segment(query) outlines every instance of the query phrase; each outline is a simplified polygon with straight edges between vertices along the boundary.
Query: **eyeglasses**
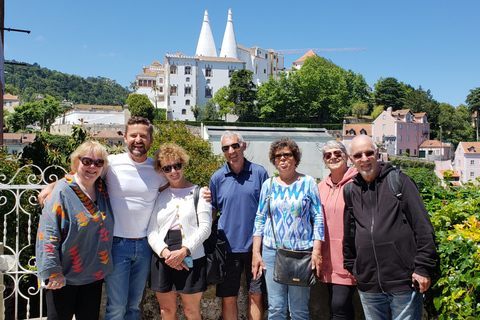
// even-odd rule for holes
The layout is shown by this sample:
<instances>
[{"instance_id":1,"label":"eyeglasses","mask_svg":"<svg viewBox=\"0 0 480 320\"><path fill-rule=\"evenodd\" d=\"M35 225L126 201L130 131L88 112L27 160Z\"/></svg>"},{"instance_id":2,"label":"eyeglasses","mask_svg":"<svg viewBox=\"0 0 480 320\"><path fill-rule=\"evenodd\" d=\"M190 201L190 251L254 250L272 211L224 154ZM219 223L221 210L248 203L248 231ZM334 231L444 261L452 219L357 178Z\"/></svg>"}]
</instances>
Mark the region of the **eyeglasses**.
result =
<instances>
[{"instance_id":1,"label":"eyeglasses","mask_svg":"<svg viewBox=\"0 0 480 320\"><path fill-rule=\"evenodd\" d=\"M86 166L91 166L92 163L97 167L99 168L104 166L105 160L103 159L94 159L87 157L81 157L80 159L82 164Z\"/></svg>"},{"instance_id":2,"label":"eyeglasses","mask_svg":"<svg viewBox=\"0 0 480 320\"><path fill-rule=\"evenodd\" d=\"M280 157L285 157L283 158L288 159L293 157L293 153L282 153L280 154L275 154L275 159L278 160L282 158Z\"/></svg>"},{"instance_id":3,"label":"eyeglasses","mask_svg":"<svg viewBox=\"0 0 480 320\"><path fill-rule=\"evenodd\" d=\"M328 160L333 157L338 158L342 157L343 156L343 152L339 150L336 150L332 152L325 152L324 155L324 159L327 160Z\"/></svg>"},{"instance_id":4,"label":"eyeglasses","mask_svg":"<svg viewBox=\"0 0 480 320\"><path fill-rule=\"evenodd\" d=\"M373 156L375 153L375 151L368 151L361 153L357 153L353 155L352 154L352 158L357 160L362 158L363 154L364 155L368 158Z\"/></svg>"},{"instance_id":5,"label":"eyeglasses","mask_svg":"<svg viewBox=\"0 0 480 320\"><path fill-rule=\"evenodd\" d=\"M222 146L221 148L223 152L227 152L230 148L231 147L235 150L240 148L240 143L234 143L230 145Z\"/></svg>"},{"instance_id":6,"label":"eyeglasses","mask_svg":"<svg viewBox=\"0 0 480 320\"><path fill-rule=\"evenodd\" d=\"M183 164L180 162L178 163L177 163L173 165L171 165L165 166L161 168L163 172L168 173L170 173L172 169L172 167L177 171L178 171L182 168Z\"/></svg>"}]
</instances>

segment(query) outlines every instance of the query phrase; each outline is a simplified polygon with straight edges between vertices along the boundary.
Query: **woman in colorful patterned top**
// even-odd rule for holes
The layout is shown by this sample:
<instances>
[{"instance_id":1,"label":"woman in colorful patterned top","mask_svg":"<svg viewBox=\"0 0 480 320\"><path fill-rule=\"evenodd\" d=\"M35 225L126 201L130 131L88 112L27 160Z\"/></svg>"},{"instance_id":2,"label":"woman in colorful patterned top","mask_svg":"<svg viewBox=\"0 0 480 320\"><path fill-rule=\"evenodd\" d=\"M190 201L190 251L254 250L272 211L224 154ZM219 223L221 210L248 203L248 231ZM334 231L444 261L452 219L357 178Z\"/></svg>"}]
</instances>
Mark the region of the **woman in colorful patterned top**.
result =
<instances>
[{"instance_id":1,"label":"woman in colorful patterned top","mask_svg":"<svg viewBox=\"0 0 480 320\"><path fill-rule=\"evenodd\" d=\"M270 200L270 209L274 220L275 232L278 243L275 242L267 206L268 196L270 192L270 179L263 183L254 229L252 272L255 278L259 277L264 271L268 295L268 319L287 319L287 308L292 320L309 319L308 303L310 294L310 287L284 285L274 281L273 276L275 253L275 247L281 247L292 250L312 250L312 267L319 277L322 263L321 252L321 243L324 239L323 218L317 184L312 177L297 172L296 169L301 159L301 152L297 144L288 138L283 138L272 143L269 154L270 160L278 170L279 175L273 179Z\"/></svg>"},{"instance_id":2,"label":"woman in colorful patterned top","mask_svg":"<svg viewBox=\"0 0 480 320\"><path fill-rule=\"evenodd\" d=\"M110 257L112 243L113 217L106 187L100 175L108 163L106 149L97 141L86 141L71 154L71 173L57 183L45 202L38 228L36 247L36 260L39 279L46 288L47 313L48 319L72 319L74 314L77 320L98 319L99 315L103 278L113 270L113 263Z\"/></svg>"}]
</instances>

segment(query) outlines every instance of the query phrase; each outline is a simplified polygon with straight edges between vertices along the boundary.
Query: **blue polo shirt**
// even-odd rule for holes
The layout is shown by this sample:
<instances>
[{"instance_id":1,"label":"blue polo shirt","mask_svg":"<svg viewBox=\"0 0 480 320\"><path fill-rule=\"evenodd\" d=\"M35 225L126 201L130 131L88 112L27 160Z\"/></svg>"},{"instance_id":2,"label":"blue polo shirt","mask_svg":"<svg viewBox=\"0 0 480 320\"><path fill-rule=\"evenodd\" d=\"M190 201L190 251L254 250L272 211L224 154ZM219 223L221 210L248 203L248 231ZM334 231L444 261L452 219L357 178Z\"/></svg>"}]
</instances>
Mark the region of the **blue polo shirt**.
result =
<instances>
[{"instance_id":1,"label":"blue polo shirt","mask_svg":"<svg viewBox=\"0 0 480 320\"><path fill-rule=\"evenodd\" d=\"M263 166L252 163L245 159L244 168L237 174L229 168L228 163L223 167L214 173L211 179L209 187L211 191L212 201L212 208L217 209L221 214L218 225L218 232L219 238L226 241L226 248L227 252L241 253L251 251L253 240L253 228L261 190L263 182L269 178L267 172Z\"/></svg>"}]
</instances>

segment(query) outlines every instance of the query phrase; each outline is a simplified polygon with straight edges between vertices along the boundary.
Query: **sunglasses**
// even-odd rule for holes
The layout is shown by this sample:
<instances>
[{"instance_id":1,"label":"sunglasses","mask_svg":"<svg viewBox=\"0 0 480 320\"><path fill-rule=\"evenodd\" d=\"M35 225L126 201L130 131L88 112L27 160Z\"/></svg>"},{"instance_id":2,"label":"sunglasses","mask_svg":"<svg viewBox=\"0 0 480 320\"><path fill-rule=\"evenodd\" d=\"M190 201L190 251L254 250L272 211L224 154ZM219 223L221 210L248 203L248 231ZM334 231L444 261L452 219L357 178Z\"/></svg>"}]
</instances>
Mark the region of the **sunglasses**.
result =
<instances>
[{"instance_id":1,"label":"sunglasses","mask_svg":"<svg viewBox=\"0 0 480 320\"><path fill-rule=\"evenodd\" d=\"M329 152L325 152L324 155L324 159L327 160L328 160L333 157L338 158L339 158L343 156L343 152L339 150L335 150L337 151Z\"/></svg>"},{"instance_id":2,"label":"sunglasses","mask_svg":"<svg viewBox=\"0 0 480 320\"><path fill-rule=\"evenodd\" d=\"M230 145L222 146L221 148L223 152L227 152L230 148L231 147L235 150L240 148L240 143L234 143Z\"/></svg>"},{"instance_id":3,"label":"sunglasses","mask_svg":"<svg viewBox=\"0 0 480 320\"><path fill-rule=\"evenodd\" d=\"M280 159L282 158L280 157L284 157L286 159L292 158L293 157L293 153L283 153L279 154L275 154L275 159L279 160Z\"/></svg>"},{"instance_id":4,"label":"sunglasses","mask_svg":"<svg viewBox=\"0 0 480 320\"><path fill-rule=\"evenodd\" d=\"M165 166L161 168L163 172L168 173L170 173L172 171L172 167L177 171L178 171L182 168L183 164L180 162L173 165L171 165Z\"/></svg>"},{"instance_id":5,"label":"sunglasses","mask_svg":"<svg viewBox=\"0 0 480 320\"><path fill-rule=\"evenodd\" d=\"M103 159L94 159L87 157L81 157L80 159L82 164L86 166L91 166L92 163L97 167L99 168L104 166L105 160Z\"/></svg>"},{"instance_id":6,"label":"sunglasses","mask_svg":"<svg viewBox=\"0 0 480 320\"><path fill-rule=\"evenodd\" d=\"M352 154L352 158L357 160L362 158L363 154L364 155L368 158L374 156L375 152L376 151L368 151L361 153L357 153L353 155Z\"/></svg>"}]
</instances>

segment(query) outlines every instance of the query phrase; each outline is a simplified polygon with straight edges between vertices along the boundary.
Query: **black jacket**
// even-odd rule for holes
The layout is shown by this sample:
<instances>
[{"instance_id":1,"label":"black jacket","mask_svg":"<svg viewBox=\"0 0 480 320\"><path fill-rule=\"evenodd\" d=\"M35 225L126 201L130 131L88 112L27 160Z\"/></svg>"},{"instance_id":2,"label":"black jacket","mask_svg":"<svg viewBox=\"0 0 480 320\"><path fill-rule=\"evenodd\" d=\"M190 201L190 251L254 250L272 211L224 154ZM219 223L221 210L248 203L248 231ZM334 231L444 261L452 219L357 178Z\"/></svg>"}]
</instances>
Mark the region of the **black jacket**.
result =
<instances>
[{"instance_id":1,"label":"black jacket","mask_svg":"<svg viewBox=\"0 0 480 320\"><path fill-rule=\"evenodd\" d=\"M412 290L411 276L414 272L427 278L436 264L436 249L434 241L434 231L428 214L415 184L412 179L403 173L399 173L402 187L402 204L389 188L386 177L389 171L396 170L392 165L378 161L381 170L377 177L368 185L359 172L353 179L352 197L356 228L354 237L350 237L350 225L351 217L349 211L345 210L344 222L345 226L344 241L344 267L354 275L357 281L359 290L372 293L387 292L402 292ZM402 213L401 206L405 214L406 220Z\"/></svg>"}]
</instances>

